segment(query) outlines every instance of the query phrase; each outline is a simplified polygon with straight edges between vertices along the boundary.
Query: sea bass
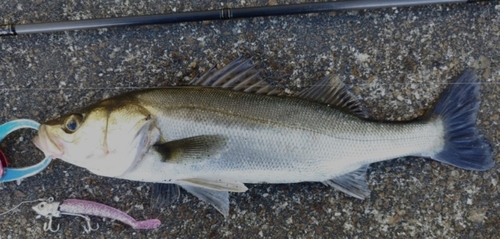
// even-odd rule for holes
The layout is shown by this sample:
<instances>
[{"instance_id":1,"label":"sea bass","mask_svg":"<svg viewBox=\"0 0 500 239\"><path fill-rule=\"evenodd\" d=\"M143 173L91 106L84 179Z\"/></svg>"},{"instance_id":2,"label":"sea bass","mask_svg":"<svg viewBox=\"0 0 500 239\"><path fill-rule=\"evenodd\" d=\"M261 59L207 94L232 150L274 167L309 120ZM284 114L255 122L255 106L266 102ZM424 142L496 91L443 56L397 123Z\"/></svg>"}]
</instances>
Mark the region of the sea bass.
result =
<instances>
[{"instance_id":1,"label":"sea bass","mask_svg":"<svg viewBox=\"0 0 500 239\"><path fill-rule=\"evenodd\" d=\"M370 194L365 175L369 164L405 156L426 157L467 170L489 170L494 164L492 148L476 128L476 119L479 106L479 83L472 70L467 70L444 92L432 110L421 121L397 122L381 122L367 119L366 111L357 98L337 77L326 77L310 88L294 96L286 96L262 80L250 60L238 59L219 70L214 68L192 82L192 86L139 90L110 98L41 125L33 143L47 155L87 169L96 175L146 182L162 183L165 194L174 199L179 195L179 186L212 205L224 215L229 215L229 192L243 192L247 190L244 184L277 183L321 182L362 200Z\"/></svg>"}]
</instances>

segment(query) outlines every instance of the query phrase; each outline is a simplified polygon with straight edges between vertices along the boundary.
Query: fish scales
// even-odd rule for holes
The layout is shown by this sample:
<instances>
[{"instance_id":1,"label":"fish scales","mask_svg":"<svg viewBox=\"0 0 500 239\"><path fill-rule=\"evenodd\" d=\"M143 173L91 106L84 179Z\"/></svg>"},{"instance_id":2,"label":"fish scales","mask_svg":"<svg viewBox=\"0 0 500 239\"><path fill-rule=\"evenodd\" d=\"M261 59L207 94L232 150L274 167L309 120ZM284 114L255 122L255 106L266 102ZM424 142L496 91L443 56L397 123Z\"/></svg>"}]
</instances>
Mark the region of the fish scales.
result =
<instances>
[{"instance_id":1,"label":"fish scales","mask_svg":"<svg viewBox=\"0 0 500 239\"><path fill-rule=\"evenodd\" d=\"M178 169L179 177L186 177L186 174L194 174L198 177L237 177L241 182L252 183L266 182L273 183L288 183L304 181L321 181L350 172L364 164L409 155L419 155L426 152L437 151L443 146L442 126L437 119L434 124L425 124L418 122L394 124L364 120L326 105L295 98L286 98L242 93L216 89L183 87L185 88L160 89L141 92L134 96L151 114L161 131L161 135L165 141L181 139L201 135L219 134L228 137L227 151L206 160L201 164L187 166L184 170ZM171 175L172 179L176 179L176 175ZM278 171L283 176L277 177Z\"/></svg>"}]
</instances>

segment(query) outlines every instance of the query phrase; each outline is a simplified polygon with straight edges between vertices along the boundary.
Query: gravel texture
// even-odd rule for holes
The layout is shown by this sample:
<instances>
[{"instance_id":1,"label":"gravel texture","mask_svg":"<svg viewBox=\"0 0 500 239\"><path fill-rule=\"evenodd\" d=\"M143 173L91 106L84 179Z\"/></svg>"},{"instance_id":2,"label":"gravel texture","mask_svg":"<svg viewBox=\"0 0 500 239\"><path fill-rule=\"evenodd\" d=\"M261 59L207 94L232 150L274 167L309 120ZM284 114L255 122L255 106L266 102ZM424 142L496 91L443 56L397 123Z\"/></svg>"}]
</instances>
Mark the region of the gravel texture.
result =
<instances>
[{"instance_id":1,"label":"gravel texture","mask_svg":"<svg viewBox=\"0 0 500 239\"><path fill-rule=\"evenodd\" d=\"M41 122L115 94L140 88L180 85L215 65L224 65L240 56L251 57L262 70L268 81L289 92L296 92L309 86L327 74L336 74L363 99L373 119L410 120L422 115L428 109L451 80L466 68L475 68L483 84L481 106L478 124L497 152L499 147L500 39L500 2L493 1L474 4L460 4L343 12L135 27L129 27L27 35L0 38L0 88L2 104L0 121L4 122L18 118L30 118ZM58 201L71 198L92 200L122 209L139 220L158 217L164 224L159 229L151 231L136 231L121 223L97 218L91 218L100 224L100 230L86 234L82 227L84 220L69 215L55 220L62 228L56 233L42 231L44 219L36 219L29 203L11 213L0 217L0 238L307 238L333 237L340 238L500 238L500 196L498 166L486 172L470 172L425 159L408 157L371 165L367 178L372 192L370 197L362 202L318 183L307 183L283 185L248 185L249 191L230 196L230 216L226 220L216 210L182 190L179 202L157 211L150 206L150 184L99 177L75 166L56 160L42 173L27 179L19 185L13 182L2 184L0 211L4 211L23 201L53 196ZM30 23L216 9L226 6L237 7L297 3L302 1L282 0L244 0L225 2L215 2L196 0L64 1L60 0L4 1L0 14L3 23ZM13 133L0 144L14 168L33 164L44 156L30 143L35 131L26 130Z\"/></svg>"}]
</instances>

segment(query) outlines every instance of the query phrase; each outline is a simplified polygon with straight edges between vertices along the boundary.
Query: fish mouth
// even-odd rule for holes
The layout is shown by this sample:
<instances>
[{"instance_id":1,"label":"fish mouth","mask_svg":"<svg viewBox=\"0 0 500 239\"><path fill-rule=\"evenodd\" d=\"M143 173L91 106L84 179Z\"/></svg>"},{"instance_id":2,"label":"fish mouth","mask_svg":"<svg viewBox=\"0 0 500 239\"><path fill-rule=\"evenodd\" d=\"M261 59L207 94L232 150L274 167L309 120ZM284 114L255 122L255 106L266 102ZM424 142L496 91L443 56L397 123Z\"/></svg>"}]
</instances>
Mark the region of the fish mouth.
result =
<instances>
[{"instance_id":1,"label":"fish mouth","mask_svg":"<svg viewBox=\"0 0 500 239\"><path fill-rule=\"evenodd\" d=\"M38 131L38 134L34 137L32 141L38 149L39 149L46 155L44 156L48 156L52 158L59 158L64 154L64 150L63 150L61 145L60 145L51 138L47 130L45 125L41 125Z\"/></svg>"}]
</instances>

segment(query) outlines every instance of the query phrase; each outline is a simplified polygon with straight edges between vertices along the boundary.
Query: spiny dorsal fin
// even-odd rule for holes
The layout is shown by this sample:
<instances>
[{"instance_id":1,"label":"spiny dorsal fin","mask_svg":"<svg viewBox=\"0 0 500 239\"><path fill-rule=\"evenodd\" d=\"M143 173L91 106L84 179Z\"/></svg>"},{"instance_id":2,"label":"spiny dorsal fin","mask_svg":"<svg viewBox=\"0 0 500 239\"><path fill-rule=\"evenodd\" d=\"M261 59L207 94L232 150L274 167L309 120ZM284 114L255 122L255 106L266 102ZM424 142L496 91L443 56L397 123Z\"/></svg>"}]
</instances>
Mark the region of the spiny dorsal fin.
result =
<instances>
[{"instance_id":1,"label":"spiny dorsal fin","mask_svg":"<svg viewBox=\"0 0 500 239\"><path fill-rule=\"evenodd\" d=\"M326 185L330 186L351 196L355 197L359 199L364 199L370 195L370 191L367 184L366 179L366 173L369 165L363 165L363 166L354 171L349 173L323 182Z\"/></svg>"},{"instance_id":2,"label":"spiny dorsal fin","mask_svg":"<svg viewBox=\"0 0 500 239\"><path fill-rule=\"evenodd\" d=\"M250 93L273 95L277 95L281 93L280 90L276 89L261 78L260 73L253 65L251 59L238 58L221 69L214 67L198 78L193 79L190 83L192 85L207 87L221 88Z\"/></svg>"},{"instance_id":3,"label":"spiny dorsal fin","mask_svg":"<svg viewBox=\"0 0 500 239\"><path fill-rule=\"evenodd\" d=\"M304 90L297 95L298 97L309 100L327 104L341 108L346 110L360 117L365 118L369 118L365 108L359 101L357 98L347 86L336 77L332 76L327 76L309 88Z\"/></svg>"}]
</instances>

